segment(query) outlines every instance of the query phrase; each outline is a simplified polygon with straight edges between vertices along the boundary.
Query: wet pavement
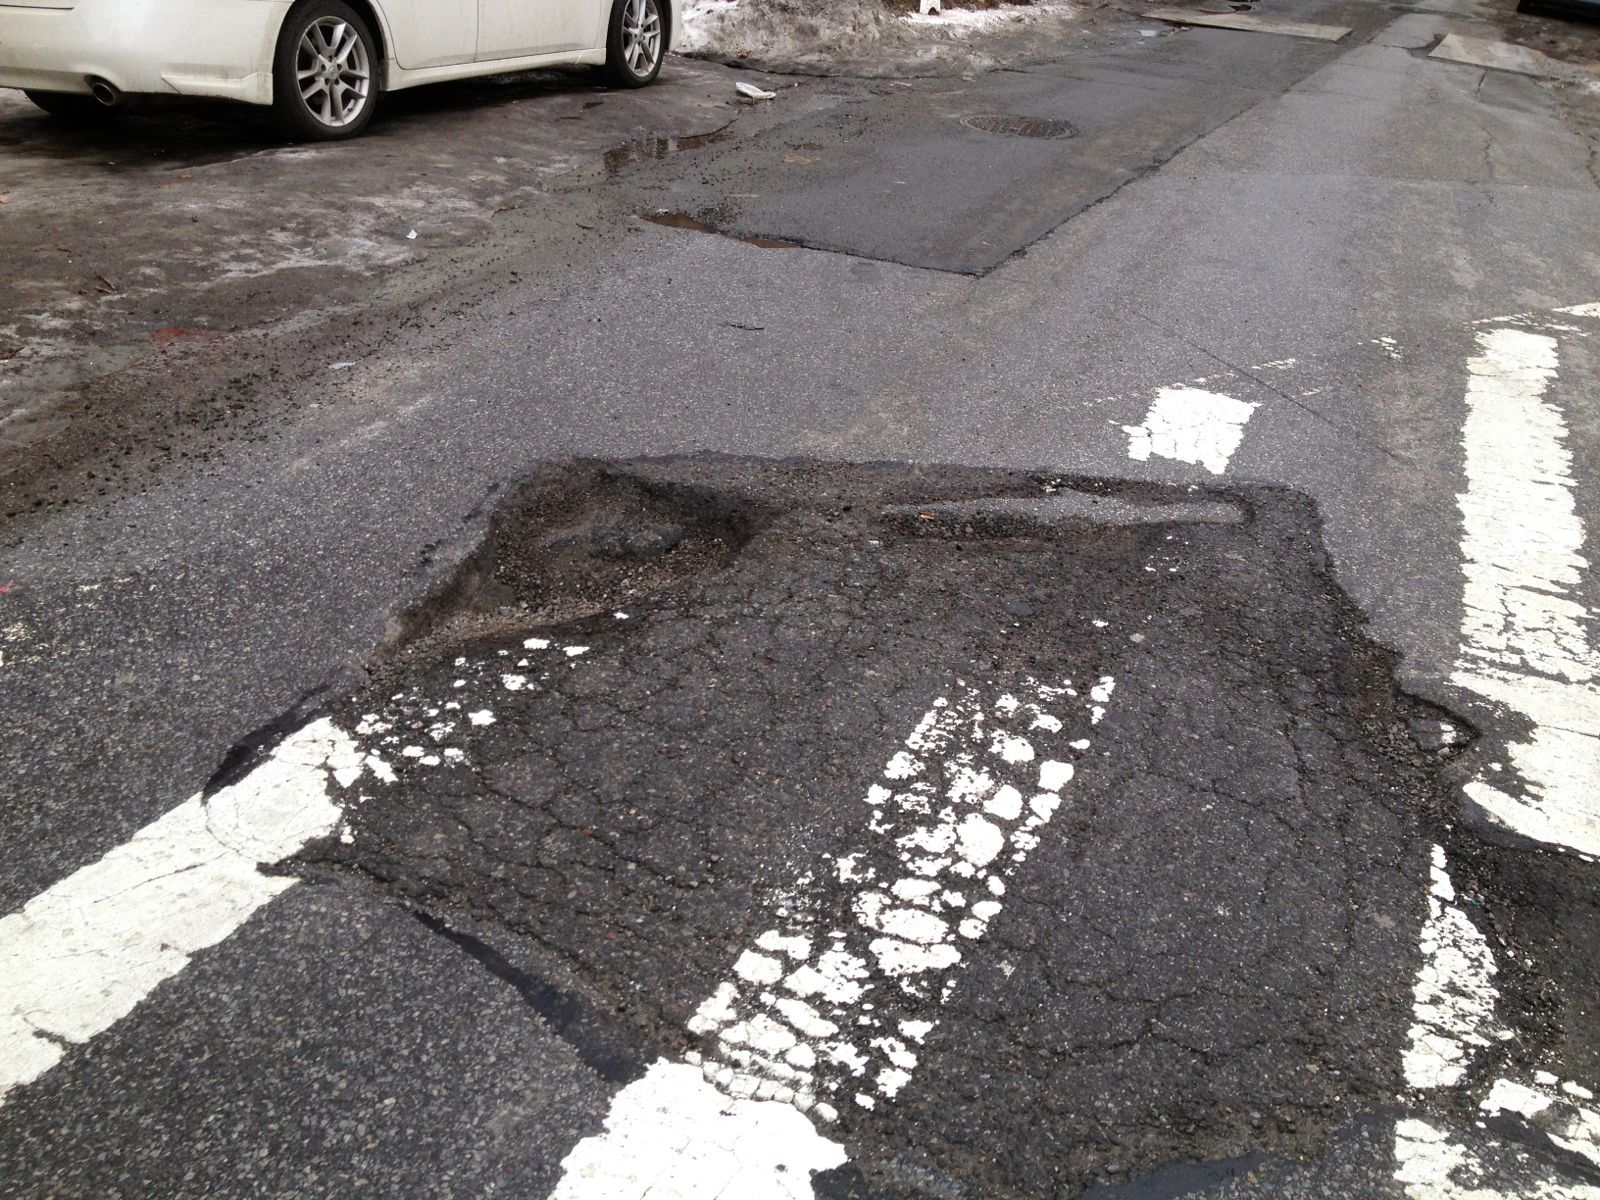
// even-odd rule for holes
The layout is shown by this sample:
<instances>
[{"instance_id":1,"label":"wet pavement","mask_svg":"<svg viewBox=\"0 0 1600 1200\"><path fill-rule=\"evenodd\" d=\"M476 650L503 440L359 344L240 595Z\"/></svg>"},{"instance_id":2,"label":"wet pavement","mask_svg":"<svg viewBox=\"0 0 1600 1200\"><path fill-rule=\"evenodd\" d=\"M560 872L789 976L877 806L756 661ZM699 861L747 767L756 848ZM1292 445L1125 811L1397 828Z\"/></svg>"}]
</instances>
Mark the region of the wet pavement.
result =
<instances>
[{"instance_id":1,"label":"wet pavement","mask_svg":"<svg viewBox=\"0 0 1600 1200\"><path fill-rule=\"evenodd\" d=\"M495 226L538 210L554 182L600 158L608 170L708 141L737 111L730 74L718 67L675 64L648 96L607 91L590 71L545 71L398 93L374 128L356 145L285 146L250 109L237 106L157 106L130 112L100 130L66 129L13 92L0 93L8 269L0 285L0 474L8 516L77 500L86 467L93 494L134 482L165 459L186 457L173 438L248 431L261 408L254 393L282 394L290 379L316 386L443 295L458 304L474 291L474 278L504 281L542 261L569 260L595 222L561 221L542 229L535 257L509 261ZM189 396L152 395L175 373L196 382Z\"/></svg>"}]
</instances>

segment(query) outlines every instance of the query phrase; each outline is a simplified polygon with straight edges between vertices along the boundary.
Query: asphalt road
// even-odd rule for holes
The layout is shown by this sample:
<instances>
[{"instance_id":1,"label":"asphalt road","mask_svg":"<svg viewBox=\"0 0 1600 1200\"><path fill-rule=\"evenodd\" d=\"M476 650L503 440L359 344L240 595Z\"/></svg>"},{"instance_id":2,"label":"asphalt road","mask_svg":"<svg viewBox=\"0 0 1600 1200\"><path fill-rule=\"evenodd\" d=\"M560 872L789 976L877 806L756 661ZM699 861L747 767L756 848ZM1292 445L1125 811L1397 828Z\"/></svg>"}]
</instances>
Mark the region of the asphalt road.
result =
<instances>
[{"instance_id":1,"label":"asphalt road","mask_svg":"<svg viewBox=\"0 0 1600 1200\"><path fill-rule=\"evenodd\" d=\"M1598 91L1429 57L1443 35L1534 40L1540 25L1484 6L1259 5L1254 15L1348 25L1338 42L1107 17L1076 42L995 73L886 80L763 77L779 99L741 108L724 67L676 62L659 88L619 98L571 75L502 82L416 100L366 142L282 152L216 114L139 117L115 139L71 140L0 99L3 286L4 511L0 867L0 1195L852 1196L1585 1197L1600 1194L1600 1045L1591 1004L1600 990L1600 683L1587 529L1600 505ZM1565 31L1549 50L1594 54L1593 34Z\"/></svg>"}]
</instances>

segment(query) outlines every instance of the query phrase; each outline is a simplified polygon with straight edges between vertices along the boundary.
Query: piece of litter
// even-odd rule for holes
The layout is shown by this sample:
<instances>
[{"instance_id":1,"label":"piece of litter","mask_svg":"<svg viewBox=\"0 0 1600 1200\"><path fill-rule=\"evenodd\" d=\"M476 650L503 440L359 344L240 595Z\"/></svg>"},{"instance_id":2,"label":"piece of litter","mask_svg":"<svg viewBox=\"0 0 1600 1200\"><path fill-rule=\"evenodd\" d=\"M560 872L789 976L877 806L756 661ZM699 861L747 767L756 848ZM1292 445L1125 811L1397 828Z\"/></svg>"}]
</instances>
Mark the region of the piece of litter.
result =
<instances>
[{"instance_id":1,"label":"piece of litter","mask_svg":"<svg viewBox=\"0 0 1600 1200\"><path fill-rule=\"evenodd\" d=\"M418 234L415 229L411 229L406 236L407 240L414 240L417 238Z\"/></svg>"},{"instance_id":2,"label":"piece of litter","mask_svg":"<svg viewBox=\"0 0 1600 1200\"><path fill-rule=\"evenodd\" d=\"M920 0L919 13L924 16L941 13L942 9L941 0Z\"/></svg>"},{"instance_id":3,"label":"piece of litter","mask_svg":"<svg viewBox=\"0 0 1600 1200\"><path fill-rule=\"evenodd\" d=\"M749 83L739 81L736 85L736 90L741 96L753 100L769 100L776 97L776 92L768 91Z\"/></svg>"},{"instance_id":4,"label":"piece of litter","mask_svg":"<svg viewBox=\"0 0 1600 1200\"><path fill-rule=\"evenodd\" d=\"M1155 37L1159 36L1159 31L1151 29L1142 29L1138 31L1142 37Z\"/></svg>"},{"instance_id":5,"label":"piece of litter","mask_svg":"<svg viewBox=\"0 0 1600 1200\"><path fill-rule=\"evenodd\" d=\"M352 368L357 364L353 361L340 361L329 365L329 371L337 371Z\"/></svg>"}]
</instances>

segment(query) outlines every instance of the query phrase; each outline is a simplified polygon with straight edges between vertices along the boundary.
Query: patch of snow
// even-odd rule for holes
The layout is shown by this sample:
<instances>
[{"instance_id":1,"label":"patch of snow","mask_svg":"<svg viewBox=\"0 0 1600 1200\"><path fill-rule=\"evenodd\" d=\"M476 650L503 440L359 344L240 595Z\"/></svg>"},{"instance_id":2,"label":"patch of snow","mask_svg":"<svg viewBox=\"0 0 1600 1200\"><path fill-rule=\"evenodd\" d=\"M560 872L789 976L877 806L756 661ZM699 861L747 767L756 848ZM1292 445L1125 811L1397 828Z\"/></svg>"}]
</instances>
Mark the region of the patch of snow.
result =
<instances>
[{"instance_id":1,"label":"patch of snow","mask_svg":"<svg viewBox=\"0 0 1600 1200\"><path fill-rule=\"evenodd\" d=\"M892 76L943 64L961 71L995 66L1005 54L982 40L1010 33L1027 33L1029 45L1015 47L1022 53L1036 52L1038 31L1077 22L1084 8L1068 0L1047 0L1033 4L1004 4L984 9L943 7L924 4L922 12L897 13L878 0L687 0L676 48L681 52L713 58L738 59L743 66L813 67L846 70L853 74Z\"/></svg>"}]
</instances>

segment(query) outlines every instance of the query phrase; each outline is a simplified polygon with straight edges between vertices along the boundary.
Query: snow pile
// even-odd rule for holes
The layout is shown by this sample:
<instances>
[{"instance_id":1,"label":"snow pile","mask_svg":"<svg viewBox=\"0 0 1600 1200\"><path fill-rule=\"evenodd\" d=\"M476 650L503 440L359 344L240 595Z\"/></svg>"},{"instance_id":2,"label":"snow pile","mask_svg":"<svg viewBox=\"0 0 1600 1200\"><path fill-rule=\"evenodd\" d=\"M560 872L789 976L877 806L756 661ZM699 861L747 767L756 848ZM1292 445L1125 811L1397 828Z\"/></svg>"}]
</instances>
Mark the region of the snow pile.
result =
<instances>
[{"instance_id":1,"label":"snow pile","mask_svg":"<svg viewBox=\"0 0 1600 1200\"><path fill-rule=\"evenodd\" d=\"M684 53L761 68L877 76L984 69L1040 47L1040 36L1077 22L1084 10L1076 0L1045 0L1031 4L1007 4L985 9L945 8L942 13L899 13L880 0L686 0L678 49Z\"/></svg>"},{"instance_id":2,"label":"snow pile","mask_svg":"<svg viewBox=\"0 0 1600 1200\"><path fill-rule=\"evenodd\" d=\"M956 34L994 30L1038 19L1040 15L1060 6L1023 4L1004 4L986 8L958 8L946 7L941 10L924 13L908 13L900 19L908 24L931 30L942 30Z\"/></svg>"}]
</instances>

